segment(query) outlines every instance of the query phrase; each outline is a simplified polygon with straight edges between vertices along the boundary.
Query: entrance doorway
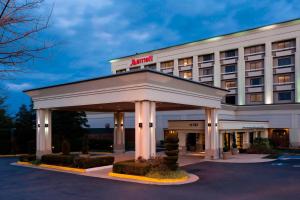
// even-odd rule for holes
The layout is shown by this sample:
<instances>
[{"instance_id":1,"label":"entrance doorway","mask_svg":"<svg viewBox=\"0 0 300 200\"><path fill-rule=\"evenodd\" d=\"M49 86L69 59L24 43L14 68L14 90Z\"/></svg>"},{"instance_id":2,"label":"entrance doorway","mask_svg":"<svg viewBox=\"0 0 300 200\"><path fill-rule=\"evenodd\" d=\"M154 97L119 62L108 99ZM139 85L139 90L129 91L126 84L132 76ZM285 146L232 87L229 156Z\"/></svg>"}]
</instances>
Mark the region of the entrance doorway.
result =
<instances>
[{"instance_id":1,"label":"entrance doorway","mask_svg":"<svg viewBox=\"0 0 300 200\"><path fill-rule=\"evenodd\" d=\"M272 132L271 140L275 147L289 147L289 134L288 129L273 129Z\"/></svg>"},{"instance_id":2,"label":"entrance doorway","mask_svg":"<svg viewBox=\"0 0 300 200\"><path fill-rule=\"evenodd\" d=\"M187 151L195 152L196 151L196 147L197 135L196 133L189 133L187 134L186 143Z\"/></svg>"}]
</instances>

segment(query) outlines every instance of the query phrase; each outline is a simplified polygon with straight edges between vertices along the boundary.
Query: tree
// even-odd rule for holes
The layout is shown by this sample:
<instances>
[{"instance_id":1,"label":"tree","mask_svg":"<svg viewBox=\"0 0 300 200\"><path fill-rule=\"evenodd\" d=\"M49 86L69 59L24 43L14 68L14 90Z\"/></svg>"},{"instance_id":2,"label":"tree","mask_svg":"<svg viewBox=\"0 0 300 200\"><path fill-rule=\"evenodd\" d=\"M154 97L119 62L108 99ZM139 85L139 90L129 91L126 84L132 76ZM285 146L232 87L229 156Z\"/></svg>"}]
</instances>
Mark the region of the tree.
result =
<instances>
[{"instance_id":1,"label":"tree","mask_svg":"<svg viewBox=\"0 0 300 200\"><path fill-rule=\"evenodd\" d=\"M42 17L38 16L36 11L43 4L43 0L0 0L0 79L5 78L8 74L21 71L24 69L24 65L30 61L34 60L36 58L41 57L41 52L48 48L52 46L44 41L41 41L36 39L38 33L46 29L48 26L50 14L46 17Z\"/></svg>"},{"instance_id":2,"label":"tree","mask_svg":"<svg viewBox=\"0 0 300 200\"><path fill-rule=\"evenodd\" d=\"M6 98L1 96L0 97L0 153L2 154L6 154L11 153L11 145L12 147L11 134L13 129L13 123L11 117L6 113L6 109L5 102Z\"/></svg>"},{"instance_id":3,"label":"tree","mask_svg":"<svg viewBox=\"0 0 300 200\"><path fill-rule=\"evenodd\" d=\"M35 119L35 112L33 109L32 103L29 108L25 105L23 104L16 115L15 120L15 126L16 130L15 133L17 149L19 153L34 153L35 151L36 126Z\"/></svg>"},{"instance_id":4,"label":"tree","mask_svg":"<svg viewBox=\"0 0 300 200\"><path fill-rule=\"evenodd\" d=\"M61 150L62 141L67 140L69 141L71 148L71 150L76 151L80 151L82 146L82 142L84 135L88 132L86 131L88 130L84 129L89 127L85 112L63 111L53 111L52 116L52 129L53 139L54 151L56 152L60 152Z\"/></svg>"}]
</instances>

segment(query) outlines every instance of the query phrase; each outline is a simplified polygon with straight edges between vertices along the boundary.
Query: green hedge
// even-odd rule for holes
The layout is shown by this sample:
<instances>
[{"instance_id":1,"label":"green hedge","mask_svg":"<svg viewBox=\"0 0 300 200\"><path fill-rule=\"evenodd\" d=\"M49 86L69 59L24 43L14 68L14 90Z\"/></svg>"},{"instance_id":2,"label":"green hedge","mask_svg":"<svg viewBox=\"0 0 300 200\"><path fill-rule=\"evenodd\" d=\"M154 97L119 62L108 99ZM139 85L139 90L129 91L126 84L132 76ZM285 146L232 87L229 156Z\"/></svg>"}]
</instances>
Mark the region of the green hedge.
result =
<instances>
[{"instance_id":1,"label":"green hedge","mask_svg":"<svg viewBox=\"0 0 300 200\"><path fill-rule=\"evenodd\" d=\"M103 166L112 165L114 161L114 157L110 156L105 156L101 157L96 157L92 158L86 157L88 158L83 157L79 157L74 159L74 166L80 168L86 169L88 168L99 167Z\"/></svg>"},{"instance_id":2,"label":"green hedge","mask_svg":"<svg viewBox=\"0 0 300 200\"><path fill-rule=\"evenodd\" d=\"M53 154L49 154L47 155L43 155L41 159L41 162L45 164L55 165L64 166L72 167L74 164L74 160L75 156L73 155L69 155Z\"/></svg>"},{"instance_id":3,"label":"green hedge","mask_svg":"<svg viewBox=\"0 0 300 200\"><path fill-rule=\"evenodd\" d=\"M144 176L150 171L151 167L151 166L149 163L145 162L137 162L133 160L128 160L130 161L124 161L118 162L113 165L113 172L115 173L126 174L135 175Z\"/></svg>"},{"instance_id":4,"label":"green hedge","mask_svg":"<svg viewBox=\"0 0 300 200\"><path fill-rule=\"evenodd\" d=\"M36 159L36 155L22 155L19 157L19 161L24 162L29 162L37 160Z\"/></svg>"}]
</instances>

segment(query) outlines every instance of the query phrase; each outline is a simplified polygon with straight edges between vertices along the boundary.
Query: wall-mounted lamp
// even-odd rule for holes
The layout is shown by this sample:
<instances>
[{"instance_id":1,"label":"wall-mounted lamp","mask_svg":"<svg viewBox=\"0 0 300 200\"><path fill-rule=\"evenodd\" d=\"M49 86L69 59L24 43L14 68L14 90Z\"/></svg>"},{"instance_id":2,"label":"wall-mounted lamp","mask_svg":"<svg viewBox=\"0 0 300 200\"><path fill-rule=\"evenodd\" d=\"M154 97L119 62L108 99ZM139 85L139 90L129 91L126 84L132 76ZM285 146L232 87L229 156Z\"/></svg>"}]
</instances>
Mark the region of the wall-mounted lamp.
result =
<instances>
[{"instance_id":1,"label":"wall-mounted lamp","mask_svg":"<svg viewBox=\"0 0 300 200\"><path fill-rule=\"evenodd\" d=\"M217 122L216 124L215 122L215 126L218 126Z\"/></svg>"},{"instance_id":2,"label":"wall-mounted lamp","mask_svg":"<svg viewBox=\"0 0 300 200\"><path fill-rule=\"evenodd\" d=\"M139 127L142 128L142 123L139 123Z\"/></svg>"},{"instance_id":3,"label":"wall-mounted lamp","mask_svg":"<svg viewBox=\"0 0 300 200\"><path fill-rule=\"evenodd\" d=\"M116 127L118 127L118 124L116 123L113 125Z\"/></svg>"},{"instance_id":4,"label":"wall-mounted lamp","mask_svg":"<svg viewBox=\"0 0 300 200\"><path fill-rule=\"evenodd\" d=\"M151 121L149 124L149 127L153 127L153 123Z\"/></svg>"},{"instance_id":5,"label":"wall-mounted lamp","mask_svg":"<svg viewBox=\"0 0 300 200\"><path fill-rule=\"evenodd\" d=\"M121 127L123 127L123 123L121 123Z\"/></svg>"},{"instance_id":6,"label":"wall-mounted lamp","mask_svg":"<svg viewBox=\"0 0 300 200\"><path fill-rule=\"evenodd\" d=\"M48 127L50 125L46 124L45 123L45 127Z\"/></svg>"},{"instance_id":7,"label":"wall-mounted lamp","mask_svg":"<svg viewBox=\"0 0 300 200\"><path fill-rule=\"evenodd\" d=\"M208 127L211 127L211 123L208 123Z\"/></svg>"},{"instance_id":8,"label":"wall-mounted lamp","mask_svg":"<svg viewBox=\"0 0 300 200\"><path fill-rule=\"evenodd\" d=\"M40 127L40 124L36 125L39 127Z\"/></svg>"}]
</instances>

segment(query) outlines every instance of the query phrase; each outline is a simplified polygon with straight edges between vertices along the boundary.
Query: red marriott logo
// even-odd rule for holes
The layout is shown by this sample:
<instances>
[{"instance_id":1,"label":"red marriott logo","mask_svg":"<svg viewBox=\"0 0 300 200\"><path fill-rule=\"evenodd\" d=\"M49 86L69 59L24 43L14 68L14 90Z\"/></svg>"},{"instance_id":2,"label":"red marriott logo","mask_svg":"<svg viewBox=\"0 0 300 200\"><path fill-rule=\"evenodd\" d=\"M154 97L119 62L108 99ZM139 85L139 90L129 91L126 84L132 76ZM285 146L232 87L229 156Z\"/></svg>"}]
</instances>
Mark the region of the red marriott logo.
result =
<instances>
[{"instance_id":1,"label":"red marriott logo","mask_svg":"<svg viewBox=\"0 0 300 200\"><path fill-rule=\"evenodd\" d=\"M131 62L130 66L138 65L144 63L152 62L153 60L153 56L151 55L147 56L140 58L136 58L135 60L135 58L131 60Z\"/></svg>"}]
</instances>

